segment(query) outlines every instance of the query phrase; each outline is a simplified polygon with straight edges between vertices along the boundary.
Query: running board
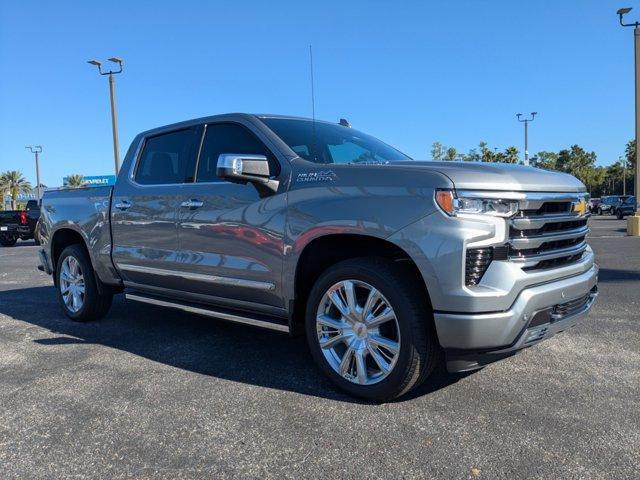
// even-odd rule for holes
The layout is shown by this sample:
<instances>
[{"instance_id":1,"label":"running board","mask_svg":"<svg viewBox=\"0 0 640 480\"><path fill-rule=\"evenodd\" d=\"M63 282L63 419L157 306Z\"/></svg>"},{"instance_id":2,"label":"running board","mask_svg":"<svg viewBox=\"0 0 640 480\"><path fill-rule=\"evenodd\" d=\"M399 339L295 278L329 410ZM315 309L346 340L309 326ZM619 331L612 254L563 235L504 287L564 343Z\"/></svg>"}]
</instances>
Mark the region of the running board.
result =
<instances>
[{"instance_id":1,"label":"running board","mask_svg":"<svg viewBox=\"0 0 640 480\"><path fill-rule=\"evenodd\" d=\"M289 333L289 326L284 323L278 323L279 320L283 322L287 320L274 318L257 314L242 313L230 310L219 308L214 309L206 306L191 304L185 302L164 300L151 296L139 293L125 293L125 299L159 306L177 309L187 312L242 324Z\"/></svg>"}]
</instances>

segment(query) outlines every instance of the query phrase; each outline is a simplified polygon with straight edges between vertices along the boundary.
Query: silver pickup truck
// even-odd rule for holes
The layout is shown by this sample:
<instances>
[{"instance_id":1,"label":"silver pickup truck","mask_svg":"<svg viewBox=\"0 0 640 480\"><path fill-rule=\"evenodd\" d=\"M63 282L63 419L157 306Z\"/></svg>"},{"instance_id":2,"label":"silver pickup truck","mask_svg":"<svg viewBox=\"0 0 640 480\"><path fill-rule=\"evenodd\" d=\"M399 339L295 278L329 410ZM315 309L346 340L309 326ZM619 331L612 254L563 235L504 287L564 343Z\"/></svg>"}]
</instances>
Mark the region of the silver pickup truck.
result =
<instances>
[{"instance_id":1,"label":"silver pickup truck","mask_svg":"<svg viewBox=\"0 0 640 480\"><path fill-rule=\"evenodd\" d=\"M47 191L44 195L39 235L43 242L40 268L53 275L59 301L67 317L80 321L97 319L108 312L114 294L124 293L127 299L307 337L311 353L321 370L336 384L353 395L384 401L400 396L423 382L441 361L452 371L473 370L537 343L573 325L589 311L597 294L597 266L585 238L588 232L587 195L583 184L570 175L516 165L415 161L377 139L342 124L271 115L227 114L184 122L140 133L130 146L115 186Z\"/></svg>"}]
</instances>

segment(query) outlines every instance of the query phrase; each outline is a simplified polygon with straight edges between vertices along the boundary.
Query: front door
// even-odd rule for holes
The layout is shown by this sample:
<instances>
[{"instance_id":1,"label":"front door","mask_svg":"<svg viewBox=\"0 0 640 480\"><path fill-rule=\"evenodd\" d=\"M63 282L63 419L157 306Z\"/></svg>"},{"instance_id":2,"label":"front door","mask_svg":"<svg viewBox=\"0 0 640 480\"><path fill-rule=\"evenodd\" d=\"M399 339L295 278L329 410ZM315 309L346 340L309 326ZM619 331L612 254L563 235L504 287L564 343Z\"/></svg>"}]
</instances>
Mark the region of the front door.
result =
<instances>
[{"instance_id":1,"label":"front door","mask_svg":"<svg viewBox=\"0 0 640 480\"><path fill-rule=\"evenodd\" d=\"M120 175L113 194L111 216L113 243L112 255L116 266L127 285L141 288L172 289L179 287L180 279L171 273L175 271L179 252L179 242L177 230L177 213L187 170L193 166L195 146L198 142L198 128L188 128L156 135L146 138L141 152L137 159L133 159L131 171Z\"/></svg>"},{"instance_id":2,"label":"front door","mask_svg":"<svg viewBox=\"0 0 640 480\"><path fill-rule=\"evenodd\" d=\"M184 185L182 191L183 197L178 212L178 227L180 242L180 252L178 261L188 277L185 286L189 292L210 297L211 301L245 307L263 305L282 307L281 277L282 273L283 241L286 199L284 193L261 197L254 185L233 183L217 178L216 167L219 155L225 153L255 154L266 155L269 160L272 175L277 177L280 172L280 165L274 155L248 127L235 123L217 123L206 125L201 149L196 168L195 182Z\"/></svg>"}]
</instances>

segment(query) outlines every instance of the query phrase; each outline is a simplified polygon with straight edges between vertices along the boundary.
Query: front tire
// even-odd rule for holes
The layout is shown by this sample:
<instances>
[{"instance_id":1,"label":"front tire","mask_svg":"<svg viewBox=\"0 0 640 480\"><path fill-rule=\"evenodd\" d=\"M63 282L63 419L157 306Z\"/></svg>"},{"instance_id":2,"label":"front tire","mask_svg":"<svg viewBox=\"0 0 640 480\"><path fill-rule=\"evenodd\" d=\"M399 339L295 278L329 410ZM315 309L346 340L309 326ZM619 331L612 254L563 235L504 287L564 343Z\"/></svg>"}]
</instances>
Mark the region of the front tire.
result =
<instances>
[{"instance_id":1,"label":"front tire","mask_svg":"<svg viewBox=\"0 0 640 480\"><path fill-rule=\"evenodd\" d=\"M306 309L306 333L312 356L322 372L338 386L352 395L383 402L399 397L419 385L436 366L440 350L433 325L432 314L426 296L406 269L395 262L381 258L358 258L341 262L331 267L320 276L311 291Z\"/></svg>"},{"instance_id":2,"label":"front tire","mask_svg":"<svg viewBox=\"0 0 640 480\"><path fill-rule=\"evenodd\" d=\"M110 308L113 295L109 292L100 293L92 265L84 248L80 245L74 244L65 248L58 259L56 271L56 283L58 300L66 316L75 321L88 321L100 319L107 313Z\"/></svg>"}]
</instances>

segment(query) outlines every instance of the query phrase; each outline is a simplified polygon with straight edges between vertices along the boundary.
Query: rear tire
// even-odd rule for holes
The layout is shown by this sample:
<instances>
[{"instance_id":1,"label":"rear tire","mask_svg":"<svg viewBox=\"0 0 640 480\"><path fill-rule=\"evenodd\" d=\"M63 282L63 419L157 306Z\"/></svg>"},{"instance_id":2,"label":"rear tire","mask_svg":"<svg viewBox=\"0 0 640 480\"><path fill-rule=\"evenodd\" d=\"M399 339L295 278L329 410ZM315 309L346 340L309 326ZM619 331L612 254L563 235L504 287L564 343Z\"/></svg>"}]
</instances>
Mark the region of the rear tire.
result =
<instances>
[{"instance_id":1,"label":"rear tire","mask_svg":"<svg viewBox=\"0 0 640 480\"><path fill-rule=\"evenodd\" d=\"M109 311L113 296L111 292L100 293L98 289L97 280L90 260L84 248L80 245L74 244L65 248L58 259L56 270L57 297L65 315L72 320L82 322L100 319Z\"/></svg>"},{"instance_id":2,"label":"rear tire","mask_svg":"<svg viewBox=\"0 0 640 480\"><path fill-rule=\"evenodd\" d=\"M4 247L10 247L15 245L17 241L17 237L5 235L1 235L0 238L0 244Z\"/></svg>"},{"instance_id":3,"label":"rear tire","mask_svg":"<svg viewBox=\"0 0 640 480\"><path fill-rule=\"evenodd\" d=\"M600 217L603 213L601 208L598 208L597 211L597 215L600 215Z\"/></svg>"},{"instance_id":4,"label":"rear tire","mask_svg":"<svg viewBox=\"0 0 640 480\"><path fill-rule=\"evenodd\" d=\"M624 217L621 211L619 210L617 210L616 213L616 217L618 220L622 220Z\"/></svg>"},{"instance_id":5,"label":"rear tire","mask_svg":"<svg viewBox=\"0 0 640 480\"><path fill-rule=\"evenodd\" d=\"M421 384L433 370L440 357L440 349L433 324L433 318L426 295L406 269L397 263L383 258L357 258L341 262L327 269L316 282L309 295L306 312L306 333L312 356L322 372L336 385L352 395L382 402L389 401L402 395ZM341 302L343 307L349 303L348 291L353 291L352 309L339 310L330 295L338 295L347 302ZM376 325L383 316L392 318ZM368 307L370 298L378 298ZM334 326L327 326L326 321ZM387 351L386 343L391 349Z\"/></svg>"}]
</instances>

